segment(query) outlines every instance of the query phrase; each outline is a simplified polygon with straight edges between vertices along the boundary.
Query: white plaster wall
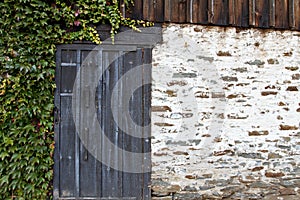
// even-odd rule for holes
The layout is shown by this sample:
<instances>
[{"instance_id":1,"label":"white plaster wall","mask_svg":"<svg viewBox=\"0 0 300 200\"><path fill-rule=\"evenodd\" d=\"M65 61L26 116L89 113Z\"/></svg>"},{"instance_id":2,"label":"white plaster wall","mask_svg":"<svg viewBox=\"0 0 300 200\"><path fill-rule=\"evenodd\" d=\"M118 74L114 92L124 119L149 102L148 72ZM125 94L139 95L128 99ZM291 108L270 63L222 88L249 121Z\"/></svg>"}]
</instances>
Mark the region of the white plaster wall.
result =
<instances>
[{"instance_id":1,"label":"white plaster wall","mask_svg":"<svg viewBox=\"0 0 300 200\"><path fill-rule=\"evenodd\" d=\"M196 25L179 25L172 24L163 28L163 42L153 50L152 121L152 165L153 194L159 198L175 198L180 199L204 197L217 198L225 197L236 198L267 198L283 196L287 193L293 197L299 198L300 176L300 72L300 52L299 48L300 32L256 30L252 29L240 30L235 28L207 27Z\"/></svg>"}]
</instances>

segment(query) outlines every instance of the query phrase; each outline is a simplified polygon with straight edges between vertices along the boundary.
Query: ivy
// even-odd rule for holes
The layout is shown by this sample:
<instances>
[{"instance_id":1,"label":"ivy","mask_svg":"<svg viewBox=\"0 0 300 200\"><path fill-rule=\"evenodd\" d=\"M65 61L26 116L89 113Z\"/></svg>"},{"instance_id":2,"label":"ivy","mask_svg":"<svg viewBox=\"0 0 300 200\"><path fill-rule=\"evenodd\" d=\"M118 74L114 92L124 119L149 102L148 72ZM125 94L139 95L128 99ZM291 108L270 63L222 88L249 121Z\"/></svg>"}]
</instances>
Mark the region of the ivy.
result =
<instances>
[{"instance_id":1,"label":"ivy","mask_svg":"<svg viewBox=\"0 0 300 200\"><path fill-rule=\"evenodd\" d=\"M96 29L97 24L111 24L111 37L113 38L121 26L127 26L137 30L139 25L146 26L152 25L150 23L123 17L119 9L120 2L116 0L30 0L5 0L0 2L0 131L0 199L44 199L51 198L52 192L54 139L53 124L53 108L55 84L54 80L55 68L55 53L57 44L67 43L77 40L87 40L98 44L102 43ZM128 7L133 0L124 0L124 6Z\"/></svg>"}]
</instances>

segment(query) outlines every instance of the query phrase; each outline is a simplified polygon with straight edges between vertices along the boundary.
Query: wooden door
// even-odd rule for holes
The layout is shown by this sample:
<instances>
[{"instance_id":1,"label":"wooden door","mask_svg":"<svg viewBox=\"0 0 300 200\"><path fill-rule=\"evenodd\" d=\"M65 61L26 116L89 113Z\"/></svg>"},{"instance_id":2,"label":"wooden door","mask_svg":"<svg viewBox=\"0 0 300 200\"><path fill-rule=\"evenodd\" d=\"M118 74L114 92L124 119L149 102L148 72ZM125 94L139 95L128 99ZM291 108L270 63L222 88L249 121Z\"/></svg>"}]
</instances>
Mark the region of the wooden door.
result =
<instances>
[{"instance_id":1,"label":"wooden door","mask_svg":"<svg viewBox=\"0 0 300 200\"><path fill-rule=\"evenodd\" d=\"M116 44L105 44L97 46L85 44L58 45L56 57L56 83L57 87L55 95L55 132L54 199L58 200L67 199L150 199L150 168L151 163L150 152L151 148L150 135L150 123L151 87L149 83L151 76L151 70L149 66L151 62L151 48L140 47L136 45ZM92 94L88 88L93 87L84 81L80 74L85 68L88 62L102 68L107 65L100 78L96 83L97 87ZM83 125L82 120L88 121L87 116L89 111L86 107L91 107L96 110L95 114L102 131L96 137L91 132L92 127L79 128ZM145 157L140 171L130 171L136 161L134 156L129 156L128 152L139 153ZM74 93L80 93L79 109L74 109ZM128 78L128 74L138 66L142 69L135 72L135 77ZM145 83L133 91L126 88L137 83ZM127 111L123 109L128 109L129 116L121 116ZM134 122L137 126L129 126L130 120ZM93 71L88 71L91 76L93 76ZM129 99L127 94L132 92ZM98 148L97 152L92 150ZM137 127L144 127L143 130ZM85 102L85 98L90 103ZM128 105L124 106L128 100ZM113 114L117 112L117 117Z\"/></svg>"}]
</instances>

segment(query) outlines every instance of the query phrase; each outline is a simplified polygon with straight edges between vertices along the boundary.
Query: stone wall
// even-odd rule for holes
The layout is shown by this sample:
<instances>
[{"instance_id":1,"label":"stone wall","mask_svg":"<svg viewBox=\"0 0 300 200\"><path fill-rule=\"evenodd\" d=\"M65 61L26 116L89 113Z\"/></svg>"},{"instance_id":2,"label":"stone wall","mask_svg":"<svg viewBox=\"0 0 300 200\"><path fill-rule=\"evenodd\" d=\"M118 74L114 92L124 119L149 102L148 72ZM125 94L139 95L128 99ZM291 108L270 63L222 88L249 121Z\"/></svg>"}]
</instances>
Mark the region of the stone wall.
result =
<instances>
[{"instance_id":1,"label":"stone wall","mask_svg":"<svg viewBox=\"0 0 300 200\"><path fill-rule=\"evenodd\" d=\"M259 30L251 29L243 30L232 28L172 24L163 28L163 42L154 48L153 55L152 122L152 195L154 199L300 199L300 92L300 52L299 47L300 33L289 31Z\"/></svg>"}]
</instances>

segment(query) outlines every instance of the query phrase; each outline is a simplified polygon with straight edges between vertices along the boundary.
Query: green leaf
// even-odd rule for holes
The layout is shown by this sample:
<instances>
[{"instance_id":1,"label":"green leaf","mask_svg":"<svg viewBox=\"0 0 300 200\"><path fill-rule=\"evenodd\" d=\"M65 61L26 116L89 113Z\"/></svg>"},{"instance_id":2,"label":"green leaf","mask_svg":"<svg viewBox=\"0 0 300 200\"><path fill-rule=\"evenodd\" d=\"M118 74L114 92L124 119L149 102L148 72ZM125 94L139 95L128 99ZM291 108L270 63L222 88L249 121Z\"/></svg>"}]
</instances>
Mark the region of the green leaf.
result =
<instances>
[{"instance_id":1,"label":"green leaf","mask_svg":"<svg viewBox=\"0 0 300 200\"><path fill-rule=\"evenodd\" d=\"M6 152L2 152L0 155L0 159L3 160L10 155Z\"/></svg>"}]
</instances>

